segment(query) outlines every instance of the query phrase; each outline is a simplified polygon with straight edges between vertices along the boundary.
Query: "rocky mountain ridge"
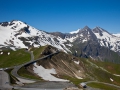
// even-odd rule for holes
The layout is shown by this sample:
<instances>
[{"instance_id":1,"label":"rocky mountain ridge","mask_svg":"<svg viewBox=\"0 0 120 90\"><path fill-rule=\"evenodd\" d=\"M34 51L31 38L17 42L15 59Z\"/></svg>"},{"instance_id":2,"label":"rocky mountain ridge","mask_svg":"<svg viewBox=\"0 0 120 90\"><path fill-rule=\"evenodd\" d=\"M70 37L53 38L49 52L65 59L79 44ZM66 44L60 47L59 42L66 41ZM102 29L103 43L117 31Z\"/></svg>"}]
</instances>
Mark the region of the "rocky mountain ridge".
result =
<instances>
[{"instance_id":1,"label":"rocky mountain ridge","mask_svg":"<svg viewBox=\"0 0 120 90\"><path fill-rule=\"evenodd\" d=\"M0 37L1 39L0 44L0 48L5 47L10 47L11 49L15 48L13 49L18 48L26 48L30 47L34 46L32 47L37 47L41 46L50 45L58 48L59 49L63 50L64 51L69 51L64 45L63 43L59 42L56 38L56 37L41 30L38 30L27 24L23 22L19 21L12 21L10 22L4 22L0 24Z\"/></svg>"},{"instance_id":2,"label":"rocky mountain ridge","mask_svg":"<svg viewBox=\"0 0 120 90\"><path fill-rule=\"evenodd\" d=\"M111 34L105 30L99 27L95 27L94 29L90 29L87 25L83 28L73 32L65 34L60 32L53 32L51 33L36 29L33 27L21 21L14 20L10 22L4 22L0 23L0 37L1 39L0 44L0 48L10 48L14 50L17 48L21 48L38 47L48 45L50 45L59 49L65 52L69 52L76 56L85 57L89 57L94 59L101 60L106 61L104 60L111 61L115 61L119 62L120 60L119 61L120 55L119 57L120 49L120 37L114 36L116 35Z\"/></svg>"}]
</instances>

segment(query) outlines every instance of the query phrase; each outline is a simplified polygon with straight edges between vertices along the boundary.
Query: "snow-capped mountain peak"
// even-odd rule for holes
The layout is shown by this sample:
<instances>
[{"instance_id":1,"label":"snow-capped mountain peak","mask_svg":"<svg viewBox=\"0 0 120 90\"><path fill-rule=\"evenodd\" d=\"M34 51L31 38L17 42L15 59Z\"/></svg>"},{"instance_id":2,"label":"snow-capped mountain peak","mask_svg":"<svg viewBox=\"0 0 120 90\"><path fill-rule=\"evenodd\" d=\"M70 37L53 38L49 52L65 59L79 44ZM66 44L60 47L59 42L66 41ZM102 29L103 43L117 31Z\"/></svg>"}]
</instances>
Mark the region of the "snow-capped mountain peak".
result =
<instances>
[{"instance_id":1,"label":"snow-capped mountain peak","mask_svg":"<svg viewBox=\"0 0 120 90\"><path fill-rule=\"evenodd\" d=\"M92 30L93 32L96 36L101 46L103 46L107 47L112 50L118 52L116 51L120 51L119 47L120 43L120 38L117 37L111 34L105 30L99 27L97 27Z\"/></svg>"},{"instance_id":2,"label":"snow-capped mountain peak","mask_svg":"<svg viewBox=\"0 0 120 90\"><path fill-rule=\"evenodd\" d=\"M39 30L38 30L27 24L21 21L14 20L10 22L6 22L0 23L0 39L1 37L0 44L0 48L4 47L17 48L27 48L32 46L37 47L41 46L50 45L55 47L66 52L67 51L69 51L65 46L61 40L62 40L64 39L57 40L59 39L54 36L43 31Z\"/></svg>"},{"instance_id":3,"label":"snow-capped mountain peak","mask_svg":"<svg viewBox=\"0 0 120 90\"><path fill-rule=\"evenodd\" d=\"M13 20L10 22L4 22L0 23L1 26L6 27L11 27L16 28L18 26L25 26L27 25L23 22L18 20Z\"/></svg>"},{"instance_id":4,"label":"snow-capped mountain peak","mask_svg":"<svg viewBox=\"0 0 120 90\"><path fill-rule=\"evenodd\" d=\"M82 30L89 30L91 29L87 26L86 26L82 29L80 29L80 28L75 31L71 31L70 34L74 34L78 33Z\"/></svg>"},{"instance_id":5,"label":"snow-capped mountain peak","mask_svg":"<svg viewBox=\"0 0 120 90\"><path fill-rule=\"evenodd\" d=\"M89 30L91 29L87 26L86 26L82 29L86 30L90 29Z\"/></svg>"},{"instance_id":6,"label":"snow-capped mountain peak","mask_svg":"<svg viewBox=\"0 0 120 90\"><path fill-rule=\"evenodd\" d=\"M85 45L86 45L84 49L84 46L83 46L83 49L78 49L80 50L84 50L80 53L85 53L83 54L87 55L91 55L93 58L94 55L99 55L97 49L92 50L91 48L94 46L95 46L100 49L100 45L102 47L106 47L110 50L117 52L120 52L120 37L114 36L116 35L111 34L105 30L99 27L97 27L93 29L91 29L87 26L81 29L78 29L78 30L71 33L66 33L66 34L59 32L48 33L41 30L36 29L33 27L21 21L14 20L10 22L6 22L0 23L0 48L4 47L8 47L13 49L14 48L23 48L34 47L38 47L48 45L50 45L59 49L65 52L72 50L74 51L74 45L79 48L82 48L81 45ZM97 52L92 55L91 51ZM75 50L75 52L80 52L76 50ZM90 49L90 53L89 51ZM85 52L86 50L87 52Z\"/></svg>"}]
</instances>

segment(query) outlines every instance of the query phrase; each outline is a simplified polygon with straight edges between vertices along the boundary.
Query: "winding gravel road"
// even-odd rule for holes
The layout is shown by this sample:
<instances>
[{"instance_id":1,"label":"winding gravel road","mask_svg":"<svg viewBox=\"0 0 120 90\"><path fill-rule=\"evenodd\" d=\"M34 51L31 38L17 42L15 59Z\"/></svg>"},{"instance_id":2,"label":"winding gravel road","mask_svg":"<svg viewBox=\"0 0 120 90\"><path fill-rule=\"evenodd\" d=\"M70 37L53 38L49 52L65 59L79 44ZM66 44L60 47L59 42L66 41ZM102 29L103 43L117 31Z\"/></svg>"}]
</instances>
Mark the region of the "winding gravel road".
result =
<instances>
[{"instance_id":1,"label":"winding gravel road","mask_svg":"<svg viewBox=\"0 0 120 90\"><path fill-rule=\"evenodd\" d=\"M26 90L31 89L35 90L33 88L44 90L47 89L45 90L50 90L48 89L53 90L62 90L67 87L75 87L75 85L69 82L65 82L53 81L48 82L50 81L46 82L48 81L44 82L40 82L31 84L27 84L23 86L19 87L16 87L17 90L19 88L24 89L28 89Z\"/></svg>"},{"instance_id":2,"label":"winding gravel road","mask_svg":"<svg viewBox=\"0 0 120 90\"><path fill-rule=\"evenodd\" d=\"M23 83L32 83L36 81L36 80L29 79L19 76L17 73L20 68L26 65L32 64L40 60L44 59L53 55L57 53L59 52L56 52L45 56L36 60L34 60L34 56L32 50L31 52L27 52L31 54L31 60L29 62L22 64L18 66L15 66L13 70L11 72L12 75L14 76Z\"/></svg>"},{"instance_id":3,"label":"winding gravel road","mask_svg":"<svg viewBox=\"0 0 120 90\"><path fill-rule=\"evenodd\" d=\"M29 84L22 86L18 86L14 87L15 89L24 90L62 90L66 87L75 87L72 83L66 82L38 82L40 83L36 83L29 85ZM56 52L49 55L43 57L36 60L34 60L34 56L32 50L31 52L25 51L31 54L31 60L29 62L22 64L18 66L10 67L7 69L14 68L11 73L13 73L11 74L20 80L25 81L22 83L31 83L35 82L35 80L31 80L31 79L24 78L18 75L17 72L20 68L26 65L32 64L40 60L44 59L53 55L57 53L58 53L60 52ZM12 90L13 86L10 86L9 78L8 74L4 71L0 71L0 90ZM120 86L119 86L112 84L102 82L94 81L87 81L89 82L83 82L86 83L86 84L95 82L96 83L100 83L115 87L120 89ZM102 90L100 89L94 89L88 86L85 90Z\"/></svg>"},{"instance_id":4,"label":"winding gravel road","mask_svg":"<svg viewBox=\"0 0 120 90\"><path fill-rule=\"evenodd\" d=\"M41 60L48 57L53 55L57 53L59 52L56 52L49 55L43 57L36 60L34 60L34 58L33 51L30 52L26 51L27 52L31 54L31 60L28 62L17 66L7 67L8 68L6 69L10 69L14 68L11 73L11 74L20 80L22 80L24 84L25 83L32 83L36 81L34 80L33 80L22 77L17 74L17 71L22 67L26 65L27 65L37 62L39 60ZM13 87L14 86L10 86L9 77L9 75L4 71L6 68L2 68L4 69L0 71L0 90L8 89L12 89ZM20 82L20 84L21 84L21 83Z\"/></svg>"}]
</instances>

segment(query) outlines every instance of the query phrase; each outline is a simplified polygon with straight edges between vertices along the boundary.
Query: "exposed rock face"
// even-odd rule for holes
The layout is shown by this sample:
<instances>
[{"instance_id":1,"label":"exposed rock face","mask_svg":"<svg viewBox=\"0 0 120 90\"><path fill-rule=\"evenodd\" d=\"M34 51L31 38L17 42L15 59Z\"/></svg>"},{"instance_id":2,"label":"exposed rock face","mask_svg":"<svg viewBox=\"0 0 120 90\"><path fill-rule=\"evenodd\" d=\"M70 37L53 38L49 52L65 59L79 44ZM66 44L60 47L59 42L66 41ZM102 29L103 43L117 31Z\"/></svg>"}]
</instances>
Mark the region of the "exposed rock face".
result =
<instances>
[{"instance_id":1,"label":"exposed rock face","mask_svg":"<svg viewBox=\"0 0 120 90\"><path fill-rule=\"evenodd\" d=\"M44 67L46 69L50 69L54 68L57 74L53 75L59 78L61 78L65 76L67 76L80 79L85 78L86 76L84 72L84 68L82 67L83 65L82 61L72 55L67 54L63 52L60 52L54 55L44 59L37 62L37 65L40 66L40 65ZM42 55L48 55L55 52L57 49L53 47L49 46L42 52Z\"/></svg>"},{"instance_id":2,"label":"exposed rock face","mask_svg":"<svg viewBox=\"0 0 120 90\"><path fill-rule=\"evenodd\" d=\"M55 47L65 52L70 52L74 55L82 57L88 57L99 60L105 61L120 62L119 56L120 54L120 37L115 36L111 34L105 30L99 27L97 27L93 29L91 29L87 26L74 32L72 33L68 33L54 32L50 33L40 30L38 30L23 22L15 20L12 20L14 21L0 23L0 37L1 39L0 44L0 48L8 47L11 48L22 48L37 47L41 46L50 45Z\"/></svg>"}]
</instances>

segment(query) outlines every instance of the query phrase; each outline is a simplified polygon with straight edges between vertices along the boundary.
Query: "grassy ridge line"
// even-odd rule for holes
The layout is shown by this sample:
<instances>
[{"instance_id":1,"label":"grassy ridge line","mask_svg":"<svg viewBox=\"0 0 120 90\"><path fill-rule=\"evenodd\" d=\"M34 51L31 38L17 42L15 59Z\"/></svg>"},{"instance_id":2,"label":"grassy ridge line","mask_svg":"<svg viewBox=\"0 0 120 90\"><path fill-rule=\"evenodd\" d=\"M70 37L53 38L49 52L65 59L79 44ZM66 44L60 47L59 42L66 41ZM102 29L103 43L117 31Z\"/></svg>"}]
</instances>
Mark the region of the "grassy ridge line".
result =
<instances>
[{"instance_id":1,"label":"grassy ridge line","mask_svg":"<svg viewBox=\"0 0 120 90\"><path fill-rule=\"evenodd\" d=\"M33 51L34 57L35 60L41 57L41 53L44 51L47 46L46 44L46 46L42 46L38 48L32 48L31 51Z\"/></svg>"}]
</instances>

